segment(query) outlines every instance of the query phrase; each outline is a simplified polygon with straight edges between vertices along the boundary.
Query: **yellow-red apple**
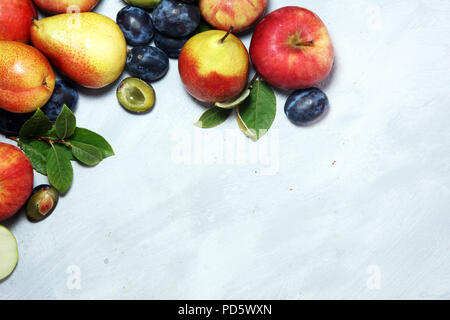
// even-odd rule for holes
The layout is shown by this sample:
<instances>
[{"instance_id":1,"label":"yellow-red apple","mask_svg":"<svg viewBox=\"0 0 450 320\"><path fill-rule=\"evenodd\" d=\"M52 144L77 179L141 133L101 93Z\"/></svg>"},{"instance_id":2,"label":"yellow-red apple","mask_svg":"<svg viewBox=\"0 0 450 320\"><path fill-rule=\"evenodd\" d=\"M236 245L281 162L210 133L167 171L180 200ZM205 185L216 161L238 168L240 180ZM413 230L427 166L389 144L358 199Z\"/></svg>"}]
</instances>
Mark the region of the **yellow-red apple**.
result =
<instances>
[{"instance_id":1,"label":"yellow-red apple","mask_svg":"<svg viewBox=\"0 0 450 320\"><path fill-rule=\"evenodd\" d=\"M263 15L267 7L268 0L200 0L199 5L203 18L211 25L218 29L228 31L231 26L234 27L233 32L240 32L246 30L258 21Z\"/></svg>"},{"instance_id":2,"label":"yellow-red apple","mask_svg":"<svg viewBox=\"0 0 450 320\"><path fill-rule=\"evenodd\" d=\"M55 74L48 60L35 48L19 42L5 41L0 41L0 107L8 111L18 113L25 113L32 112L45 105L50 98L53 92L55 84Z\"/></svg>"},{"instance_id":3,"label":"yellow-red apple","mask_svg":"<svg viewBox=\"0 0 450 320\"><path fill-rule=\"evenodd\" d=\"M292 6L279 9L266 16L257 26L253 35L250 50L251 60L257 72L268 82L276 87L288 90L302 89L315 86L324 80L332 69L334 58L334 49L326 26L316 14L306 9Z\"/></svg>"},{"instance_id":4,"label":"yellow-red apple","mask_svg":"<svg viewBox=\"0 0 450 320\"><path fill-rule=\"evenodd\" d=\"M241 93L247 83L249 64L249 58L247 50L241 40L235 36L219 30L211 30L196 35L189 40L184 46L179 57L179 73L186 89L193 97L203 102L218 102L230 99Z\"/></svg>"},{"instance_id":5,"label":"yellow-red apple","mask_svg":"<svg viewBox=\"0 0 450 320\"><path fill-rule=\"evenodd\" d=\"M31 0L0 0L0 41L17 41L26 43L30 41L30 28L33 18L37 18L37 12Z\"/></svg>"},{"instance_id":6,"label":"yellow-red apple","mask_svg":"<svg viewBox=\"0 0 450 320\"><path fill-rule=\"evenodd\" d=\"M97 5L100 0L33 0L38 7L42 10L49 13L54 14L67 13L82 12L86 12L90 11Z\"/></svg>"},{"instance_id":7,"label":"yellow-red apple","mask_svg":"<svg viewBox=\"0 0 450 320\"><path fill-rule=\"evenodd\" d=\"M33 184L33 169L30 161L18 148L6 143L0 143L0 221L7 219L17 213L26 202L32 192Z\"/></svg>"}]
</instances>

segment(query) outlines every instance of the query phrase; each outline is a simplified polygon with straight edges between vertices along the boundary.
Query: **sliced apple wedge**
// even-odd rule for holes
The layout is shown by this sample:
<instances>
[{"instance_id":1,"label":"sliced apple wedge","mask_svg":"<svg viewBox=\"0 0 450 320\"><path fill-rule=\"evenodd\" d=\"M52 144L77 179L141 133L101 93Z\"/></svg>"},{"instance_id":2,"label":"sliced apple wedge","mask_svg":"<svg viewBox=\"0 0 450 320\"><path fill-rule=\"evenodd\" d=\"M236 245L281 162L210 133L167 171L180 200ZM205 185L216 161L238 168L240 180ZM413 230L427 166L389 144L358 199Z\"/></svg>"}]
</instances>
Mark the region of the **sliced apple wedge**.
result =
<instances>
[{"instance_id":1,"label":"sliced apple wedge","mask_svg":"<svg viewBox=\"0 0 450 320\"><path fill-rule=\"evenodd\" d=\"M250 94L250 89L246 89L236 98L233 99L225 102L216 102L215 105L217 107L225 109L230 109L234 108L240 104L248 98Z\"/></svg>"},{"instance_id":2,"label":"sliced apple wedge","mask_svg":"<svg viewBox=\"0 0 450 320\"><path fill-rule=\"evenodd\" d=\"M4 279L12 273L16 266L18 261L18 249L17 242L14 236L6 227L0 226L0 280Z\"/></svg>"}]
</instances>

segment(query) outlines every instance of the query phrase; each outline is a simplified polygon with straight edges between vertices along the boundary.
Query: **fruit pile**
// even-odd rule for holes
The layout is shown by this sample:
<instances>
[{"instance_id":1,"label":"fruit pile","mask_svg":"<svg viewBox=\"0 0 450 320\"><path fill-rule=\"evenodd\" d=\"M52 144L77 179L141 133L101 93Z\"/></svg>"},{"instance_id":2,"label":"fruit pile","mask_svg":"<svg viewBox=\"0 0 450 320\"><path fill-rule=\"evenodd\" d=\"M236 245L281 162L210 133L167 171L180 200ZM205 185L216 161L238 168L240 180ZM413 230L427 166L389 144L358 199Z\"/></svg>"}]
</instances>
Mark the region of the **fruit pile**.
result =
<instances>
[{"instance_id":1,"label":"fruit pile","mask_svg":"<svg viewBox=\"0 0 450 320\"><path fill-rule=\"evenodd\" d=\"M330 72L334 61L334 50L327 29L319 17L310 11L299 7L285 7L269 14L257 24L267 10L268 0L253 0L249 1L229 0L126 0L130 5L122 9L117 16L117 21L125 36L128 45L134 46L129 52L127 60L128 71L136 78L126 78L118 88L117 95L122 106L133 112L144 112L152 108L155 102L155 93L150 83L164 77L169 67L169 58L177 58L180 77L188 93L200 102L213 104L195 124L203 128L215 127L225 121L235 108L239 127L253 140L258 140L271 126L276 114L276 99L271 86L286 90L295 90L285 103L285 113L290 121L298 125L307 125L318 121L327 111L329 103L325 94L314 86L324 80ZM250 55L242 42L236 35L256 25L250 48ZM250 59L257 73L248 84ZM154 39L154 47L148 44Z\"/></svg>"},{"instance_id":2,"label":"fruit pile","mask_svg":"<svg viewBox=\"0 0 450 320\"><path fill-rule=\"evenodd\" d=\"M0 0L0 125L0 131L19 144L19 148L0 142L0 221L10 218L24 207L29 219L34 222L43 220L54 211L60 195L70 188L73 177L72 160L88 166L94 166L115 153L104 137L78 126L74 115L78 99L77 86L95 89L106 87L114 83L126 68L131 76L121 81L116 93L119 103L130 112L141 113L151 110L155 104L155 91L150 83L164 78L169 69L169 58L178 59L178 72L187 92L198 101L212 105L195 124L202 128L212 128L224 122L235 110L238 127L255 142L270 129L276 114L276 98L273 88L292 91L285 104L285 114L295 125L306 125L319 121L329 107L327 96L316 86L326 78L332 69L334 58L334 49L326 27L317 15L306 9L292 6L279 9L263 17L267 10L269 0L124 0L127 5L119 11L115 21L92 11L100 0L32 0ZM8 276L17 264L17 244L13 235L0 226L0 280ZM47 176L51 185L42 185L33 189L33 170ZM241 32L246 31L255 26L249 51L238 37ZM48 16L39 20L35 5ZM56 79L54 68L62 78ZM252 65L256 72L249 76Z\"/></svg>"}]
</instances>

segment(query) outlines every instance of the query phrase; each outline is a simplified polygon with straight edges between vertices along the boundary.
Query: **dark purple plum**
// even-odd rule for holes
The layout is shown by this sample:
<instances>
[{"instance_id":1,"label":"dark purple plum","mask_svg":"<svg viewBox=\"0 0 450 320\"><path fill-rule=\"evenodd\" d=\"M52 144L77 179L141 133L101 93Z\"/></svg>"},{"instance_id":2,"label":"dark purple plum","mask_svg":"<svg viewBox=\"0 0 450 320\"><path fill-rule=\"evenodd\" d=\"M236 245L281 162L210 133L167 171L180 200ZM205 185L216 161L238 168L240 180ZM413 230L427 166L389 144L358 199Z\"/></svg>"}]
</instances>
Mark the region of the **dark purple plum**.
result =
<instances>
[{"instance_id":1,"label":"dark purple plum","mask_svg":"<svg viewBox=\"0 0 450 320\"><path fill-rule=\"evenodd\" d=\"M117 23L123 32L125 37L128 44L133 46L149 44L152 39L154 35L154 29L152 21L149 13L142 9L137 7L127 6L122 9L118 12L116 19Z\"/></svg>"},{"instance_id":2,"label":"dark purple plum","mask_svg":"<svg viewBox=\"0 0 450 320\"><path fill-rule=\"evenodd\" d=\"M321 118L321 116L325 114L329 107L329 102L325 93L317 88L308 88L310 89L297 90L290 95L286 101L284 110L289 120L296 125L305 126L314 123Z\"/></svg>"},{"instance_id":3,"label":"dark purple plum","mask_svg":"<svg viewBox=\"0 0 450 320\"><path fill-rule=\"evenodd\" d=\"M189 37L181 38L174 38L168 37L158 32L157 32L155 36L154 42L156 47L160 48L162 50L171 58L178 58L182 48L184 45L189 39Z\"/></svg>"},{"instance_id":4,"label":"dark purple plum","mask_svg":"<svg viewBox=\"0 0 450 320\"><path fill-rule=\"evenodd\" d=\"M32 117L33 113L28 113L24 114L18 113L12 113L7 111L0 108L0 132L8 136L18 136L20 129L25 122Z\"/></svg>"},{"instance_id":5,"label":"dark purple plum","mask_svg":"<svg viewBox=\"0 0 450 320\"><path fill-rule=\"evenodd\" d=\"M197 5L190 4L174 0L163 0L157 5L152 14L152 17L155 28L161 33L167 36L175 38L183 38L194 32L200 23L201 19L200 10Z\"/></svg>"},{"instance_id":6,"label":"dark purple plum","mask_svg":"<svg viewBox=\"0 0 450 320\"><path fill-rule=\"evenodd\" d=\"M55 84L55 88L53 93L49 101L41 110L48 116L50 120L55 121L59 115L62 110L64 103L70 109L74 112L75 110L79 95L77 90L67 82L63 80L57 80Z\"/></svg>"},{"instance_id":7,"label":"dark purple plum","mask_svg":"<svg viewBox=\"0 0 450 320\"><path fill-rule=\"evenodd\" d=\"M127 67L130 73L134 76L138 78L147 82L155 81L165 76L168 71L169 67L169 59L167 55L161 49L151 46L138 46L131 49L128 55L127 60Z\"/></svg>"}]
</instances>

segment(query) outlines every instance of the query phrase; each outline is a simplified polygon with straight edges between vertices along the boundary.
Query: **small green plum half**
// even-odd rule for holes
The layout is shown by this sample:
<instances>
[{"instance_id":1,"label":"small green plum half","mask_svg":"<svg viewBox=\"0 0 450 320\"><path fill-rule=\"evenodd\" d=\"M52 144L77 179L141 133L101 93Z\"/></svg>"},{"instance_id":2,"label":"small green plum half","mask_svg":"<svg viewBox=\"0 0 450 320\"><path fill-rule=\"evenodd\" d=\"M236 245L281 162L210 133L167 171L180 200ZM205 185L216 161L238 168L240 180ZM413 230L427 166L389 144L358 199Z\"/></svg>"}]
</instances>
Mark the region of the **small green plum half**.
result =
<instances>
[{"instance_id":1,"label":"small green plum half","mask_svg":"<svg viewBox=\"0 0 450 320\"><path fill-rule=\"evenodd\" d=\"M155 104L155 92L152 86L140 79L136 78L127 78L122 81L117 91L117 97L120 103L123 107L129 111L139 113L145 112L153 108Z\"/></svg>"},{"instance_id":2,"label":"small green plum half","mask_svg":"<svg viewBox=\"0 0 450 320\"><path fill-rule=\"evenodd\" d=\"M140 7L140 8L149 9L153 8L162 1L160 0L125 0L125 2L133 6Z\"/></svg>"},{"instance_id":3,"label":"small green plum half","mask_svg":"<svg viewBox=\"0 0 450 320\"><path fill-rule=\"evenodd\" d=\"M34 222L38 222L43 220L52 214L55 209L59 199L59 194L57 190L49 185L41 185L33 189L32 195L29 199L26 208L26 214L30 221Z\"/></svg>"}]
</instances>

